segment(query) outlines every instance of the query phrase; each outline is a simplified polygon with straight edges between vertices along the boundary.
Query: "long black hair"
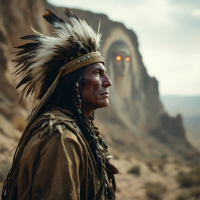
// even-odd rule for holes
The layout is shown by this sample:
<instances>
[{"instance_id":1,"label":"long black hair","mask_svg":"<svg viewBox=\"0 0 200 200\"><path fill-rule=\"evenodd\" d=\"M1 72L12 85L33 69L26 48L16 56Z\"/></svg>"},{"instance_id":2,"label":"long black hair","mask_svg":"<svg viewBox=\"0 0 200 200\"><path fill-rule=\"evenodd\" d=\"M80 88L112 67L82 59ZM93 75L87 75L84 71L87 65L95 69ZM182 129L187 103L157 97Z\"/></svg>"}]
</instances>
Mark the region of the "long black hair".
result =
<instances>
[{"instance_id":1,"label":"long black hair","mask_svg":"<svg viewBox=\"0 0 200 200\"><path fill-rule=\"evenodd\" d=\"M84 107L83 105L81 106L82 114L79 114L77 108L74 103L74 99L77 99L76 82L78 82L81 90L85 83L84 81L84 77L85 71L87 67L85 67L77 70L68 74L59 80L59 81L52 95L47 103L43 112L45 112L53 108L58 107L63 109L70 110L74 115L83 134L85 138L88 142L90 146L90 148L97 163L98 167L98 173L100 177L100 182L103 184L104 182L105 175L103 171L104 168L105 170L105 163L102 163L102 158L100 157L99 150L99 146L89 123L84 113ZM107 174L113 185L113 187L112 191L108 191L110 199L115 199L114 193L116 188L115 183L115 179L113 173L109 170ZM99 199L101 193L103 188L103 185L102 185L99 190L96 198ZM94 118L94 112L93 112L90 117L92 126L94 126L93 122L92 122ZM104 141L103 143L106 148L107 146L105 142ZM103 141L102 139L101 137L101 141Z\"/></svg>"},{"instance_id":2,"label":"long black hair","mask_svg":"<svg viewBox=\"0 0 200 200\"><path fill-rule=\"evenodd\" d=\"M77 97L76 84L77 81L79 84L80 88L84 86L84 77L85 69L88 67L84 67L77 70L68 74L59 80L59 81L52 95L45 106L42 112L46 112L51 109L57 107L67 110L69 110L73 113L84 136L89 143L95 158L98 164L102 164L98 161L98 158L96 154L96 150L98 150L98 146L97 141L94 136L94 134L92 130L84 113L84 107L83 105L81 106L82 114L79 114L77 108L74 104L74 99L78 98ZM94 111L90 117L90 119L94 120Z\"/></svg>"}]
</instances>

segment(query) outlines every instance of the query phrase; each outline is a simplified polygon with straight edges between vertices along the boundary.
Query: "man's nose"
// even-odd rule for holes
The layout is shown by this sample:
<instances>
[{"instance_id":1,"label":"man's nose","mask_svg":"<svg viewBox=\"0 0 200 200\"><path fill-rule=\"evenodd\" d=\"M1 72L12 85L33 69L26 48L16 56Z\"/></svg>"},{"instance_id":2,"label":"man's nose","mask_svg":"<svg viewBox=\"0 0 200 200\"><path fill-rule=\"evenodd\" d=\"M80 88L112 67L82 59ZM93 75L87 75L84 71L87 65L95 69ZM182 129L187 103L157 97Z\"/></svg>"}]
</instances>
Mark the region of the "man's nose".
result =
<instances>
[{"instance_id":1,"label":"man's nose","mask_svg":"<svg viewBox=\"0 0 200 200\"><path fill-rule=\"evenodd\" d=\"M103 81L103 87L107 87L105 88L112 86L112 83L108 76L105 74L105 77Z\"/></svg>"}]
</instances>

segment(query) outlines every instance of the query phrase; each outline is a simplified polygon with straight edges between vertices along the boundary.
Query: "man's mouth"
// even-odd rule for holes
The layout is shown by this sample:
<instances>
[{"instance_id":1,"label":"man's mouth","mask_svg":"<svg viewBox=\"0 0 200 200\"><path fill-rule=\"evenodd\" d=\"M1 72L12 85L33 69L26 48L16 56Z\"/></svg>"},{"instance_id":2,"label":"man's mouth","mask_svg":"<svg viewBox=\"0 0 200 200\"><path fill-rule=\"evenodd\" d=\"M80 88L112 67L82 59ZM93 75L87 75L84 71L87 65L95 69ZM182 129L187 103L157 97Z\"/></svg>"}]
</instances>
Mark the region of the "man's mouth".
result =
<instances>
[{"instance_id":1,"label":"man's mouth","mask_svg":"<svg viewBox=\"0 0 200 200\"><path fill-rule=\"evenodd\" d=\"M105 93L101 93L101 96L109 96L109 92L103 92Z\"/></svg>"}]
</instances>

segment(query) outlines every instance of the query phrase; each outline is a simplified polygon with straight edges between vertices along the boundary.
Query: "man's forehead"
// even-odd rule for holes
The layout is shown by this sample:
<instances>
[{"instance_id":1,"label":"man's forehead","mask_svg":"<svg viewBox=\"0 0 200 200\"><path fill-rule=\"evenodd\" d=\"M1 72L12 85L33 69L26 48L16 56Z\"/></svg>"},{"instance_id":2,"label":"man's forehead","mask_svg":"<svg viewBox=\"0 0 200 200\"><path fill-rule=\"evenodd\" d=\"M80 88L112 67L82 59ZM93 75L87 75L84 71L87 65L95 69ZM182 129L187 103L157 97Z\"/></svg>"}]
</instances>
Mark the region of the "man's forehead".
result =
<instances>
[{"instance_id":1,"label":"man's forehead","mask_svg":"<svg viewBox=\"0 0 200 200\"><path fill-rule=\"evenodd\" d=\"M88 67L90 71L91 69L92 71L98 69L103 69L101 70L106 71L106 69L103 63L95 63L93 64Z\"/></svg>"}]
</instances>

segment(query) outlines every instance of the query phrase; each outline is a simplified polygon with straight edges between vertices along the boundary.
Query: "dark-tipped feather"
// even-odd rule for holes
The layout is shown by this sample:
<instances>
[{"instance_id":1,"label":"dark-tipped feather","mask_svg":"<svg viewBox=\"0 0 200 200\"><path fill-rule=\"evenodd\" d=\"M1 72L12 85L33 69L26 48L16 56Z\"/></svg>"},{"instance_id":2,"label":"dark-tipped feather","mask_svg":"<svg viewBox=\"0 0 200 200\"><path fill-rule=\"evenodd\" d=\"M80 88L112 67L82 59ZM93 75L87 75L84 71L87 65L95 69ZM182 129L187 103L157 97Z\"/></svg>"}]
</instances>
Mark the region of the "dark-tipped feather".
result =
<instances>
[{"instance_id":1,"label":"dark-tipped feather","mask_svg":"<svg viewBox=\"0 0 200 200\"><path fill-rule=\"evenodd\" d=\"M53 13L51 11L47 10L47 14L46 12L43 16L46 21L50 23L53 27L57 29L58 28L59 30L59 28L54 26L55 24L55 22L62 23L60 24L65 24L65 23L62 19L58 17Z\"/></svg>"},{"instance_id":2,"label":"dark-tipped feather","mask_svg":"<svg viewBox=\"0 0 200 200\"><path fill-rule=\"evenodd\" d=\"M89 37L90 33L87 23L79 19L72 11L65 7L64 11L65 15L71 20L73 19L74 26L76 26L76 23L79 24L80 33L75 29L67 24L60 18L55 15L55 14L48 10L44 15L45 20L52 25L54 29L58 29L62 32L68 36L63 42L63 44L54 45L55 38L47 37L33 30L36 35L30 35L24 36L19 39L24 40L30 40L34 41L14 47L20 50L15 53L17 57L12 61L16 62L16 71L13 73L18 76L21 80L17 87L18 88L25 85L22 91L22 97L26 92L26 97L31 93L35 93L40 100L52 83L58 71L59 67L64 65L66 63L71 61L71 58L75 58L79 57L78 52L82 55L98 50L97 44L94 38ZM49 61L48 59L42 64L37 58L39 55L40 49L43 50L44 58L46 56L43 49L47 48L46 49L48 57L49 55ZM49 45L49 41L52 42L52 46ZM53 53L50 57L49 52ZM31 67L35 64L34 68ZM39 77L37 74L34 73L39 73ZM65 42L68 45L64 45ZM38 66L37 63L41 63ZM55 76L51 76L52 73ZM59 37L59 33L57 37Z\"/></svg>"},{"instance_id":3,"label":"dark-tipped feather","mask_svg":"<svg viewBox=\"0 0 200 200\"><path fill-rule=\"evenodd\" d=\"M16 89L20 87L21 85L25 84L30 81L31 75L29 74L25 76L19 83L16 88Z\"/></svg>"},{"instance_id":4,"label":"dark-tipped feather","mask_svg":"<svg viewBox=\"0 0 200 200\"><path fill-rule=\"evenodd\" d=\"M39 48L39 46L43 43L39 42L36 42L32 43L26 43L18 46L13 48L23 49L26 49L33 50L37 48Z\"/></svg>"},{"instance_id":5,"label":"dark-tipped feather","mask_svg":"<svg viewBox=\"0 0 200 200\"><path fill-rule=\"evenodd\" d=\"M23 40L27 40L40 41L39 38L40 40L41 36L35 35L26 35L28 36L24 36L19 39Z\"/></svg>"},{"instance_id":6,"label":"dark-tipped feather","mask_svg":"<svg viewBox=\"0 0 200 200\"><path fill-rule=\"evenodd\" d=\"M75 13L74 13L69 9L68 8L64 8L64 14L69 18L75 18L76 20L80 21L78 17L77 17Z\"/></svg>"}]
</instances>

